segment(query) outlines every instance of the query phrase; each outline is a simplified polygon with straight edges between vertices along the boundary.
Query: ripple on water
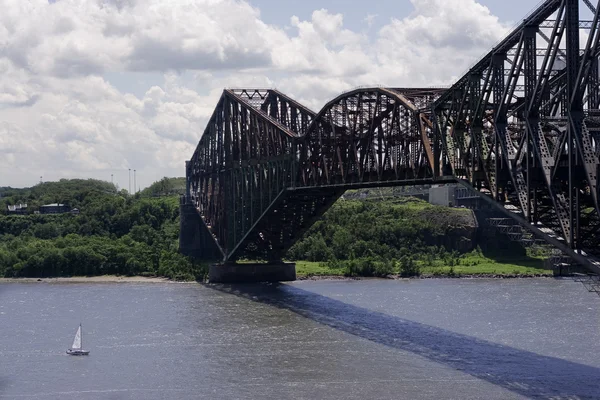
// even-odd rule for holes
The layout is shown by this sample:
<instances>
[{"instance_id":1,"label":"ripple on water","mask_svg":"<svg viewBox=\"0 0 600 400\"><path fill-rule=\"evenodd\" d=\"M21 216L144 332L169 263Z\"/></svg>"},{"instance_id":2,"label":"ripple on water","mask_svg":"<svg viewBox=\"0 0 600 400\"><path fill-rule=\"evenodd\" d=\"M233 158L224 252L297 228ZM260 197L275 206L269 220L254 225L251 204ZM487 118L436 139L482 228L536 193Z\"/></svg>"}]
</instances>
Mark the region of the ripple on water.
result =
<instances>
[{"instance_id":1,"label":"ripple on water","mask_svg":"<svg viewBox=\"0 0 600 400\"><path fill-rule=\"evenodd\" d=\"M548 279L534 280L435 280L413 281L304 282L287 285L170 285L166 284L70 285L6 285L2 287L3 310L10 311L11 317L3 319L0 328L0 398L95 398L104 396L137 399L188 398L251 399L274 398L315 399L358 399L371 398L444 399L595 398L600 391L600 360L599 299L571 282ZM80 320L84 327L84 345L92 351L89 357L73 358L64 353ZM76 382L78 390L65 390Z\"/></svg>"}]
</instances>

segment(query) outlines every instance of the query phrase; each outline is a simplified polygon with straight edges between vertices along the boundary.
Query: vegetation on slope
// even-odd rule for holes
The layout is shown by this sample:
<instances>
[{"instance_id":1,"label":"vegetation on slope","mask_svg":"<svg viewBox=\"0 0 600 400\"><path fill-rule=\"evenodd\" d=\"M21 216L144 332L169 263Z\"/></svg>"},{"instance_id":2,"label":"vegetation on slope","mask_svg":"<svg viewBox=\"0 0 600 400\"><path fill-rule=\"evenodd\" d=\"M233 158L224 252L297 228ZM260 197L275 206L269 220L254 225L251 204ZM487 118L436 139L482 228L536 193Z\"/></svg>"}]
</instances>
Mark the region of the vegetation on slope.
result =
<instances>
[{"instance_id":1,"label":"vegetation on slope","mask_svg":"<svg viewBox=\"0 0 600 400\"><path fill-rule=\"evenodd\" d=\"M58 182L49 182L27 189L13 189L3 188L1 192L3 205L27 202L29 206L51 202L60 202L80 209L80 215L63 214L57 215L0 215L0 276L11 277L42 277L115 274L124 275L161 276L182 280L194 279L203 276L205 268L178 253L179 214L177 197L147 198L140 195L133 197L124 192L118 193L110 183L92 180L62 180Z\"/></svg>"},{"instance_id":2,"label":"vegetation on slope","mask_svg":"<svg viewBox=\"0 0 600 400\"><path fill-rule=\"evenodd\" d=\"M30 210L47 203L62 203L80 209L80 215L0 215L0 277L44 277L116 274L121 275L159 276L182 280L202 279L206 272L206 266L178 254L179 213L177 193L185 189L185 178L164 178L132 197L107 182L92 180L64 180L44 183L27 189L0 188L0 206L6 213L6 204L28 203ZM339 200L288 253L288 259L297 260L298 276L323 275L358 276L416 275L423 274L435 275L488 274L532 274L541 272L541 260L527 257L523 250L513 249L509 252L488 243L478 243L473 215L469 210L433 206L421 200L389 196L360 200L348 195L346 200ZM498 255L512 253L510 258Z\"/></svg>"},{"instance_id":3,"label":"vegetation on slope","mask_svg":"<svg viewBox=\"0 0 600 400\"><path fill-rule=\"evenodd\" d=\"M116 187L111 183L98 180L88 179L90 180L74 179L70 180L62 179L58 182L44 182L30 188L18 189L7 187L0 187L0 213L4 213L7 209L7 205L24 204L28 205L29 210L38 209L40 205L55 203L65 204L73 208L81 208L85 202L90 201L98 197L114 196L118 194L122 196L127 195L126 190L118 193Z\"/></svg>"},{"instance_id":4,"label":"vegetation on slope","mask_svg":"<svg viewBox=\"0 0 600 400\"><path fill-rule=\"evenodd\" d=\"M184 177L172 178L165 177L160 180L154 183L140 192L141 197L151 197L172 196L185 194L186 186L186 180Z\"/></svg>"},{"instance_id":5,"label":"vegetation on slope","mask_svg":"<svg viewBox=\"0 0 600 400\"><path fill-rule=\"evenodd\" d=\"M422 274L431 275L459 275L496 274L501 275L524 274L548 274L541 259L529 257L525 250L501 237L494 238L493 242L481 240L477 234L476 224L472 212L467 209L435 206L419 199L402 197L379 200L343 200L336 203L307 233L304 238L293 246L288 253L288 259L303 260L297 263L298 275L386 276L391 275L413 276Z\"/></svg>"}]
</instances>

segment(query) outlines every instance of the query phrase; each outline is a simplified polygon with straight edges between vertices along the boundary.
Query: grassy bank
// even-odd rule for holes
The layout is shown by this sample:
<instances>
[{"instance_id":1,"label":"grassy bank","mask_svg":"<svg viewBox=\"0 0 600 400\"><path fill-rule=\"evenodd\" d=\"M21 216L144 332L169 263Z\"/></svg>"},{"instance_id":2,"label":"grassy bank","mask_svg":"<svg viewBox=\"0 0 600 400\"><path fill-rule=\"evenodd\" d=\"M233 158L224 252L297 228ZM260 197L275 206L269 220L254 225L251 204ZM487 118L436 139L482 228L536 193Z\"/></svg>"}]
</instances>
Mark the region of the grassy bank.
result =
<instances>
[{"instance_id":1,"label":"grassy bank","mask_svg":"<svg viewBox=\"0 0 600 400\"><path fill-rule=\"evenodd\" d=\"M460 277L465 276L540 276L552 276L552 270L545 269L542 260L531 258L502 259L504 260L491 259L475 252L461 256L458 265L445 265L441 260L433 265L426 265L422 262L416 262L417 273L403 274L402 267L399 262L395 262L392 269L386 273L378 276L438 276ZM376 276L379 274L357 274L337 263L324 262L296 261L297 275L299 279L314 277L331 277Z\"/></svg>"},{"instance_id":2,"label":"grassy bank","mask_svg":"<svg viewBox=\"0 0 600 400\"><path fill-rule=\"evenodd\" d=\"M338 202L289 250L288 259L297 260L297 273L298 277L323 276L404 276L551 275L553 271L544 269L543 259L537 255L524 249L499 233L480 235L473 213L467 209L435 206L414 198L391 197L386 199L344 200Z\"/></svg>"}]
</instances>

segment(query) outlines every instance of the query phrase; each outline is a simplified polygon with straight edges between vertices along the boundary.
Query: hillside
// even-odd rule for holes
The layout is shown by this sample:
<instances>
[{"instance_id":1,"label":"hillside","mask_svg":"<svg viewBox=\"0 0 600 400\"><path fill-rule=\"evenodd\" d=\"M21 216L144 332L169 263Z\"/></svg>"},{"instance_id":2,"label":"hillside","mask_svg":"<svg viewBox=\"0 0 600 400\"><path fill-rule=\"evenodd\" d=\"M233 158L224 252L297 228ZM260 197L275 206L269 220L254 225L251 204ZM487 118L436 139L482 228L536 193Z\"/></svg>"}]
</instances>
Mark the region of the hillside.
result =
<instances>
[{"instance_id":1,"label":"hillside","mask_svg":"<svg viewBox=\"0 0 600 400\"><path fill-rule=\"evenodd\" d=\"M7 187L0 188L0 213L6 213L7 205L23 204L27 203L30 210L37 209L40 205L54 203L61 203L76 208L81 208L85 202L92 201L99 197L122 195L127 192L117 193L116 187L111 183L98 180L88 179L90 180L74 179L71 180L63 179L57 182L44 182L30 188L19 189Z\"/></svg>"},{"instance_id":2,"label":"hillside","mask_svg":"<svg viewBox=\"0 0 600 400\"><path fill-rule=\"evenodd\" d=\"M332 275L383 276L398 274L406 276L423 274L436 275L471 274L546 274L542 260L529 257L524 249L500 235L481 236L474 215L469 209L436 206L412 197L395 197L391 194L362 197L353 192L339 201L289 251L288 258L292 260L313 262L312 264L304 262L298 264L302 273Z\"/></svg>"},{"instance_id":3,"label":"hillside","mask_svg":"<svg viewBox=\"0 0 600 400\"><path fill-rule=\"evenodd\" d=\"M125 191L118 192L110 183L94 180L66 180L45 183L24 189L0 188L0 204L5 214L7 204L28 203L29 215L0 215L0 277L44 277L116 274L121 275L159 276L182 280L202 279L206 271L205 265L178 254L179 212L177 192L185 189L185 178L164 178L132 197ZM509 243L507 248L501 238L479 237L476 223L471 210L434 206L412 197L396 197L397 193L377 191L375 195L350 192L335 204L288 253L287 258L298 261L298 276L314 274L364 276L472 273L537 273L542 264L540 260L527 257L524 250ZM80 214L31 214L40 204L60 203L79 208Z\"/></svg>"},{"instance_id":4,"label":"hillside","mask_svg":"<svg viewBox=\"0 0 600 400\"><path fill-rule=\"evenodd\" d=\"M398 259L408 254L420 254L440 247L466 252L475 249L476 224L472 212L467 209L456 209L431 205L421 200L402 197L383 201L373 200L340 200L308 232L307 236L293 246L288 255L292 258L314 261L326 261L332 258L340 260L368 257L379 257L383 259Z\"/></svg>"},{"instance_id":5,"label":"hillside","mask_svg":"<svg viewBox=\"0 0 600 400\"><path fill-rule=\"evenodd\" d=\"M140 195L144 197L157 197L166 196L181 195L185 194L186 186L186 178L182 177L172 178L165 177L160 180L154 183L140 192Z\"/></svg>"},{"instance_id":6,"label":"hillside","mask_svg":"<svg viewBox=\"0 0 600 400\"><path fill-rule=\"evenodd\" d=\"M179 279L195 279L201 272L200 267L178 253L179 212L177 196L158 198L145 198L141 196L129 196L124 192L117 193L110 183L93 180L62 180L58 182L49 182L26 189L2 189L2 206L6 211L6 205L26 201L30 207L51 202L58 202L79 208L81 214L37 215L0 215L0 276L13 277L38 277L115 274L128 275L161 276Z\"/></svg>"}]
</instances>

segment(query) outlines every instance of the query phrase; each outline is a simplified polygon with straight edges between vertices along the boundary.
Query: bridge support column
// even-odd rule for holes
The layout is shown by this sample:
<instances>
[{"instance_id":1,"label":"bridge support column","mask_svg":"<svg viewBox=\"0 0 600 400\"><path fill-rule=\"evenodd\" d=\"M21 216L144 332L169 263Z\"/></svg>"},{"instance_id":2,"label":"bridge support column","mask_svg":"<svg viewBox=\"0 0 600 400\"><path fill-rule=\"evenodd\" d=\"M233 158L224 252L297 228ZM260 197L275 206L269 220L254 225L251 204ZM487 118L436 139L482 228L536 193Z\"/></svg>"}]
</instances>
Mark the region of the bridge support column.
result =
<instances>
[{"instance_id":1,"label":"bridge support column","mask_svg":"<svg viewBox=\"0 0 600 400\"><path fill-rule=\"evenodd\" d=\"M282 263L258 264L214 264L209 267L209 283L241 283L264 282L296 281L296 272L295 263Z\"/></svg>"},{"instance_id":2,"label":"bridge support column","mask_svg":"<svg viewBox=\"0 0 600 400\"><path fill-rule=\"evenodd\" d=\"M197 210L192 204L187 202L183 197L180 204L180 223L179 246L179 252L184 255L192 257L197 259L214 261L223 259L223 255L211 234L204 224Z\"/></svg>"}]
</instances>

